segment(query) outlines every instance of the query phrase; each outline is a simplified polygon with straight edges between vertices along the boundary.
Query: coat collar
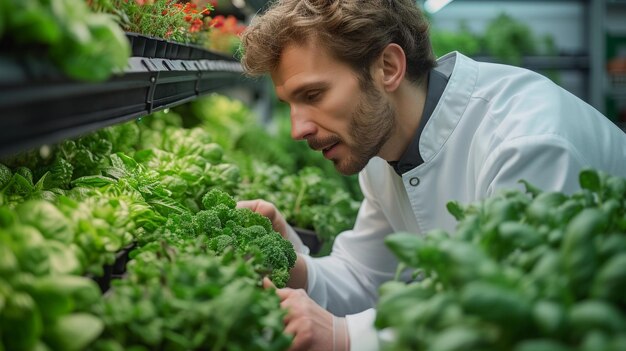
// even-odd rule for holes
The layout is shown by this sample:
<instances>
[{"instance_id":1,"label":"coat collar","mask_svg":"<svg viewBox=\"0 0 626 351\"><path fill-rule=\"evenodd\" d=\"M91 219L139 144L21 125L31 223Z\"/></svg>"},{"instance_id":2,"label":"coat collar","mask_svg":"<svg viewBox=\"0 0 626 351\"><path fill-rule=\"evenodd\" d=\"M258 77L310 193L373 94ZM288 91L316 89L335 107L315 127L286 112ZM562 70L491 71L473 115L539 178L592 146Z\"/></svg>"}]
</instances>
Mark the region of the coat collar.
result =
<instances>
[{"instance_id":1,"label":"coat collar","mask_svg":"<svg viewBox=\"0 0 626 351\"><path fill-rule=\"evenodd\" d=\"M419 147L420 136L426 124L438 103L443 93L448 81L448 76L440 72L436 69L429 71L427 92L420 122L414 136L406 149L398 161L392 161L388 162L394 169L396 173L400 176L406 172L420 165L424 162L420 154Z\"/></svg>"},{"instance_id":2,"label":"coat collar","mask_svg":"<svg viewBox=\"0 0 626 351\"><path fill-rule=\"evenodd\" d=\"M437 69L442 73L449 76L448 83L438 103L420 136L419 149L422 158L426 164L434 158L437 153L441 150L446 142L454 131L467 107L476 85L478 76L478 63L471 59L457 52L452 52L441 57L438 61L438 65Z\"/></svg>"}]
</instances>

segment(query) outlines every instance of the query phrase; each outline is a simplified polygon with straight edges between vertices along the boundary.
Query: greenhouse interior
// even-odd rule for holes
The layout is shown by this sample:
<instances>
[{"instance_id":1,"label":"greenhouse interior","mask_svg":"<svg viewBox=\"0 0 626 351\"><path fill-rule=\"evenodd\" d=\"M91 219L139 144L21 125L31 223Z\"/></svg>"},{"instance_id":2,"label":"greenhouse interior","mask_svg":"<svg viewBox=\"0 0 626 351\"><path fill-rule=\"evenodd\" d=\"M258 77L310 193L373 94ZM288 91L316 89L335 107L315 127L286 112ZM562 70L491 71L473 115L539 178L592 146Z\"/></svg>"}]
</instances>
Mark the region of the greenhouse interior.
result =
<instances>
[{"instance_id":1,"label":"greenhouse interior","mask_svg":"<svg viewBox=\"0 0 626 351\"><path fill-rule=\"evenodd\" d=\"M626 0L0 0L0 351L603 351L626 351Z\"/></svg>"}]
</instances>

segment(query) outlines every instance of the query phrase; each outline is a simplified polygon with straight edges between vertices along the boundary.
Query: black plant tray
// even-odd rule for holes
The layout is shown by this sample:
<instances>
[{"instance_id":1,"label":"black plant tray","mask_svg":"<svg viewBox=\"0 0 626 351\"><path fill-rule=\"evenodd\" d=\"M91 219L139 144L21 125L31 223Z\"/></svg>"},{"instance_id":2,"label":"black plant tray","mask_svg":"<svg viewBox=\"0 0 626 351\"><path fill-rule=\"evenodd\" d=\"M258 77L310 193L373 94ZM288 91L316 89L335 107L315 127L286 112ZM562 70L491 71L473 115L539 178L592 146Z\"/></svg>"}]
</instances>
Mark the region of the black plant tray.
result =
<instances>
[{"instance_id":1,"label":"black plant tray","mask_svg":"<svg viewBox=\"0 0 626 351\"><path fill-rule=\"evenodd\" d=\"M315 255L319 252L321 248L323 243L315 232L311 230L297 227L293 227L294 230L298 235L304 244L304 245L308 247L311 255Z\"/></svg>"},{"instance_id":2,"label":"black plant tray","mask_svg":"<svg viewBox=\"0 0 626 351\"><path fill-rule=\"evenodd\" d=\"M236 85L252 85L251 81L244 78L240 64L236 59L195 46L179 44L135 34L127 33L133 52L124 71L113 75L109 80L97 83L81 82L66 77L50 62L36 55L26 55L4 49L0 53L0 157L46 144L54 143L114 124L126 121L193 100L199 96L221 88Z\"/></svg>"},{"instance_id":3,"label":"black plant tray","mask_svg":"<svg viewBox=\"0 0 626 351\"><path fill-rule=\"evenodd\" d=\"M235 61L235 57L212 51L196 45L179 43L135 33L126 32L126 36L131 46L131 56L135 57L156 58L162 58L172 60L200 60L204 59L211 60L222 60Z\"/></svg>"},{"instance_id":4,"label":"black plant tray","mask_svg":"<svg viewBox=\"0 0 626 351\"><path fill-rule=\"evenodd\" d=\"M98 284L102 292L104 293L110 289L111 283L113 279L121 279L126 272L126 264L128 263L129 257L130 252L135 248L136 244L132 244L125 247L116 254L115 262L110 265L105 265L103 268L103 275L98 277L92 276L88 276L91 278Z\"/></svg>"}]
</instances>

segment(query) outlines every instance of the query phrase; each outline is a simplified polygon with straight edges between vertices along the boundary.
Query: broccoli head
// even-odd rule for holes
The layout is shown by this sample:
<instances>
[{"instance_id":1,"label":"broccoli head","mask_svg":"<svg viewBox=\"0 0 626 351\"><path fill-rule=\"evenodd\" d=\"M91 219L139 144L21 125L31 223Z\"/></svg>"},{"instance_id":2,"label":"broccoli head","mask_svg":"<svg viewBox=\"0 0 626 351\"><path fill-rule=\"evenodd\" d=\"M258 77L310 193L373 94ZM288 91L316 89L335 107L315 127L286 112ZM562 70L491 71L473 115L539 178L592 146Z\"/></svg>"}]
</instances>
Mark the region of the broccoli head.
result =
<instances>
[{"instance_id":1,"label":"broccoli head","mask_svg":"<svg viewBox=\"0 0 626 351\"><path fill-rule=\"evenodd\" d=\"M227 247L231 246L235 246L236 242L232 236L223 234L224 235L219 235L210 239L208 243L208 248L214 251L220 255Z\"/></svg>"},{"instance_id":2,"label":"broccoli head","mask_svg":"<svg viewBox=\"0 0 626 351\"><path fill-rule=\"evenodd\" d=\"M165 224L165 228L171 232L183 237L191 238L196 236L196 229L194 225L193 215L189 212L185 212L180 214L171 215Z\"/></svg>"},{"instance_id":3,"label":"broccoli head","mask_svg":"<svg viewBox=\"0 0 626 351\"><path fill-rule=\"evenodd\" d=\"M266 235L254 239L250 242L250 246L257 246L263 255L263 265L274 273L269 276L274 282L277 287L283 287L289 276L289 270L294 267L297 256L292 244L276 232L271 232ZM275 276L280 281L274 281ZM280 273L281 270L285 272Z\"/></svg>"},{"instance_id":4,"label":"broccoli head","mask_svg":"<svg viewBox=\"0 0 626 351\"><path fill-rule=\"evenodd\" d=\"M234 233L236 236L238 243L242 250L246 251L248 246L254 239L266 236L268 232L262 226L256 225L245 228L237 225L236 231Z\"/></svg>"},{"instance_id":5,"label":"broccoli head","mask_svg":"<svg viewBox=\"0 0 626 351\"><path fill-rule=\"evenodd\" d=\"M262 215L247 208L237 208L232 210L231 215L235 221L244 227L259 226L263 227L267 233L273 230L271 222L268 218Z\"/></svg>"},{"instance_id":6,"label":"broccoli head","mask_svg":"<svg viewBox=\"0 0 626 351\"><path fill-rule=\"evenodd\" d=\"M209 191L203 196L202 201L204 208L208 210L213 208L218 205L222 204L226 206L227 208L232 209L236 208L236 203L233 197L227 193L217 188L214 188Z\"/></svg>"},{"instance_id":7,"label":"broccoli head","mask_svg":"<svg viewBox=\"0 0 626 351\"><path fill-rule=\"evenodd\" d=\"M193 220L194 227L198 235L203 234L207 235L209 237L214 237L222 233L222 229L221 222L217 214L213 211L203 210L196 213Z\"/></svg>"},{"instance_id":8,"label":"broccoli head","mask_svg":"<svg viewBox=\"0 0 626 351\"><path fill-rule=\"evenodd\" d=\"M280 268L282 269L274 269L270 275L271 280L277 288L282 288L286 286L290 278L290 274L288 269Z\"/></svg>"}]
</instances>

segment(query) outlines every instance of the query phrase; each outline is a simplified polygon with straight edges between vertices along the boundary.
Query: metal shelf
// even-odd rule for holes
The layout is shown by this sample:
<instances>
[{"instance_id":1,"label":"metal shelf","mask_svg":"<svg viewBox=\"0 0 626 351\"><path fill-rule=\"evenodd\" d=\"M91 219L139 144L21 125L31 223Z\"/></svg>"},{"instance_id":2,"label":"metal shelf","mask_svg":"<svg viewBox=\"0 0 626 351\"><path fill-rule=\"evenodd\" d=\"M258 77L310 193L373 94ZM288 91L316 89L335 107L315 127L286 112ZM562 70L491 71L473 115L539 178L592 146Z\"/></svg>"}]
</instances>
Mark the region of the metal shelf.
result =
<instances>
[{"instance_id":1,"label":"metal shelf","mask_svg":"<svg viewBox=\"0 0 626 351\"><path fill-rule=\"evenodd\" d=\"M46 144L53 143L118 123L141 117L155 111L178 105L195 99L199 96L224 87L252 83L243 77L241 65L234 59L192 47L190 50L180 50L188 59L172 59L152 57L131 57L125 70L105 82L93 83L75 81L64 76L50 63L42 59L0 55L0 131L0 157ZM197 60L190 57L202 57Z\"/></svg>"}]
</instances>

